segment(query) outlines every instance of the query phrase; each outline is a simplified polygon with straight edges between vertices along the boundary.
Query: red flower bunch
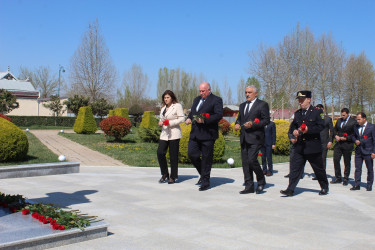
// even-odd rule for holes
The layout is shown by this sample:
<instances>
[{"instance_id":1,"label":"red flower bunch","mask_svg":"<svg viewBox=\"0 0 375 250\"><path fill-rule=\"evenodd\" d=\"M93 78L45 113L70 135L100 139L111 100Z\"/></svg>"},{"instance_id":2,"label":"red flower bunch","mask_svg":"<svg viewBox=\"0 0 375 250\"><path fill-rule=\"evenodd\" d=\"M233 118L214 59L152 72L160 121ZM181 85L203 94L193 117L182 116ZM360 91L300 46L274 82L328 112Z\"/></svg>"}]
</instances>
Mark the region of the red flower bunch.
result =
<instances>
[{"instance_id":1,"label":"red flower bunch","mask_svg":"<svg viewBox=\"0 0 375 250\"><path fill-rule=\"evenodd\" d=\"M52 225L53 230L65 230L65 226L63 225L59 225L55 219L49 218L44 218L46 217L36 212L33 212L32 215L33 218L37 219L44 224L48 224L48 223ZM25 208L24 210L26 210Z\"/></svg>"},{"instance_id":2,"label":"red flower bunch","mask_svg":"<svg viewBox=\"0 0 375 250\"><path fill-rule=\"evenodd\" d=\"M345 133L343 135L345 138L349 136L347 135L349 134Z\"/></svg>"},{"instance_id":3,"label":"red flower bunch","mask_svg":"<svg viewBox=\"0 0 375 250\"><path fill-rule=\"evenodd\" d=\"M203 114L195 115L193 116L194 120L195 121L199 119L205 120L209 118L210 116L210 114L208 113L201 113Z\"/></svg>"},{"instance_id":4,"label":"red flower bunch","mask_svg":"<svg viewBox=\"0 0 375 250\"><path fill-rule=\"evenodd\" d=\"M0 118L3 118L11 122L12 122L11 118L7 117L7 116L2 114L1 112L0 114Z\"/></svg>"},{"instance_id":5,"label":"red flower bunch","mask_svg":"<svg viewBox=\"0 0 375 250\"><path fill-rule=\"evenodd\" d=\"M106 136L115 137L116 140L121 140L121 138L125 136L129 133L132 126L131 122L126 118L125 117L115 116L111 116L101 121L99 125L102 130L105 134Z\"/></svg>"},{"instance_id":6,"label":"red flower bunch","mask_svg":"<svg viewBox=\"0 0 375 250\"><path fill-rule=\"evenodd\" d=\"M207 120L210 116L210 114L209 113L203 113L202 116L204 116Z\"/></svg>"},{"instance_id":7,"label":"red flower bunch","mask_svg":"<svg viewBox=\"0 0 375 250\"><path fill-rule=\"evenodd\" d=\"M169 124L169 120L164 120L163 123L164 126L168 126Z\"/></svg>"},{"instance_id":8,"label":"red flower bunch","mask_svg":"<svg viewBox=\"0 0 375 250\"><path fill-rule=\"evenodd\" d=\"M257 124L261 121L257 118L255 118L254 121L255 124Z\"/></svg>"},{"instance_id":9,"label":"red flower bunch","mask_svg":"<svg viewBox=\"0 0 375 250\"><path fill-rule=\"evenodd\" d=\"M367 135L362 136L365 138L363 139L367 139L368 138Z\"/></svg>"},{"instance_id":10,"label":"red flower bunch","mask_svg":"<svg viewBox=\"0 0 375 250\"><path fill-rule=\"evenodd\" d=\"M305 131L306 127L307 127L305 123L302 123L300 127L302 131Z\"/></svg>"},{"instance_id":11,"label":"red flower bunch","mask_svg":"<svg viewBox=\"0 0 375 250\"><path fill-rule=\"evenodd\" d=\"M262 156L263 154L262 153L258 153L258 156Z\"/></svg>"},{"instance_id":12,"label":"red flower bunch","mask_svg":"<svg viewBox=\"0 0 375 250\"><path fill-rule=\"evenodd\" d=\"M30 210L28 209L23 209L22 212L23 215L28 215L30 212Z\"/></svg>"}]
</instances>

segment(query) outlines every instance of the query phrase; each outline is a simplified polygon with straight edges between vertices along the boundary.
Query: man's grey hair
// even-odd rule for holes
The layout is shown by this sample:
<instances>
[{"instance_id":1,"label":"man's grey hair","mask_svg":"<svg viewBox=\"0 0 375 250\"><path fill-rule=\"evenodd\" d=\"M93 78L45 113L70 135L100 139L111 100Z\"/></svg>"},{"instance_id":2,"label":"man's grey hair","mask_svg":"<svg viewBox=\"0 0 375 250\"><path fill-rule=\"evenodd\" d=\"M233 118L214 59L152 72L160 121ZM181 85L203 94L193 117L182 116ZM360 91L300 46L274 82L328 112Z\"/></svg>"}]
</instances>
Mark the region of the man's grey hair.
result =
<instances>
[{"instance_id":1,"label":"man's grey hair","mask_svg":"<svg viewBox=\"0 0 375 250\"><path fill-rule=\"evenodd\" d=\"M250 85L245 88L245 89L249 88L253 88L256 94L258 92L257 87L254 85Z\"/></svg>"}]
</instances>

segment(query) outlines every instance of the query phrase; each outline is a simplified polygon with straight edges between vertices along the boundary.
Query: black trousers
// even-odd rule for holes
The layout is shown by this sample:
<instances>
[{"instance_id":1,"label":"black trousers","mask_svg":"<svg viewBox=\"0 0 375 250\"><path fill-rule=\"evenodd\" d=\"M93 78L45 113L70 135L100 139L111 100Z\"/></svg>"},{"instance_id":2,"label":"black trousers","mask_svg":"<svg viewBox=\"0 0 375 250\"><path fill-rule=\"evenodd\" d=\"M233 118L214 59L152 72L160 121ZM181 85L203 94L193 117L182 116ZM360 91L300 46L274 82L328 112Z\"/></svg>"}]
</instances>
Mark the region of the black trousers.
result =
<instances>
[{"instance_id":1,"label":"black trousers","mask_svg":"<svg viewBox=\"0 0 375 250\"><path fill-rule=\"evenodd\" d=\"M334 161L335 177L338 179L342 179L341 171L341 167L340 162L342 155L344 159L344 166L345 164L344 173L344 179L348 180L349 178L351 166L351 163L352 149L348 150L346 150L340 147L341 146L336 144L334 150Z\"/></svg>"},{"instance_id":2,"label":"black trousers","mask_svg":"<svg viewBox=\"0 0 375 250\"><path fill-rule=\"evenodd\" d=\"M328 189L328 182L326 172L323 167L322 158L322 153L307 154L303 154L296 151L294 151L293 156L291 167L291 171L290 173L288 190L294 191L303 173L306 162L307 160L310 163L317 179L321 187L321 188Z\"/></svg>"},{"instance_id":3,"label":"black trousers","mask_svg":"<svg viewBox=\"0 0 375 250\"><path fill-rule=\"evenodd\" d=\"M327 144L322 144L322 154L323 166L325 170L326 168L327 158L327 154L329 149L327 148Z\"/></svg>"},{"instance_id":4,"label":"black trousers","mask_svg":"<svg viewBox=\"0 0 375 250\"><path fill-rule=\"evenodd\" d=\"M367 186L371 186L372 187L374 179L373 162L372 158L371 160L371 155L365 155L356 152L355 157L355 186L359 186L361 182L362 168L363 162L364 160L368 171L367 172Z\"/></svg>"},{"instance_id":5,"label":"black trousers","mask_svg":"<svg viewBox=\"0 0 375 250\"><path fill-rule=\"evenodd\" d=\"M171 173L170 177L174 179L178 179L178 163L179 143L180 139L175 139L177 140L168 140L170 141L159 140L159 145L157 151L157 155L161 172L162 175L165 175L169 177L166 155L168 147L169 147L170 160L171 169Z\"/></svg>"},{"instance_id":6,"label":"black trousers","mask_svg":"<svg viewBox=\"0 0 375 250\"><path fill-rule=\"evenodd\" d=\"M188 156L197 170L201 177L202 182L202 186L210 186L210 174L212 166L213 158L214 145L215 141L213 140L203 140L205 141L200 140L190 139L188 145Z\"/></svg>"},{"instance_id":7,"label":"black trousers","mask_svg":"<svg viewBox=\"0 0 375 250\"><path fill-rule=\"evenodd\" d=\"M264 172L268 172L267 171L272 173L273 171L272 151L272 145L264 145L261 147L262 157L262 167ZM267 167L268 165L268 169Z\"/></svg>"},{"instance_id":8,"label":"black trousers","mask_svg":"<svg viewBox=\"0 0 375 250\"><path fill-rule=\"evenodd\" d=\"M254 184L254 180L253 173L255 173L257 178L258 186L261 185L265 185L266 183L264 174L257 157L258 157L258 153L262 145L260 144L249 144L245 143L241 144L241 151L242 167L243 169L245 186L248 187L252 186Z\"/></svg>"}]
</instances>

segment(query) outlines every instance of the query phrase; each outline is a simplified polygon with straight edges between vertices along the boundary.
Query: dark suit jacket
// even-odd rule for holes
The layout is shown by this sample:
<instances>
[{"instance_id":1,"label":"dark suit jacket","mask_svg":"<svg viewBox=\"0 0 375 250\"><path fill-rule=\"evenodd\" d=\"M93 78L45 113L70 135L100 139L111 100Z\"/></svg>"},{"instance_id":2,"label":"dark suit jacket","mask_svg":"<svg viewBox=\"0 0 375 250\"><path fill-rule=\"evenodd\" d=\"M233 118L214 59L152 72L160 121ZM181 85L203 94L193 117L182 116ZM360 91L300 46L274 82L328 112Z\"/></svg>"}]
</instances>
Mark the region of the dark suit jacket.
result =
<instances>
[{"instance_id":1,"label":"dark suit jacket","mask_svg":"<svg viewBox=\"0 0 375 250\"><path fill-rule=\"evenodd\" d=\"M333 129L333 125L332 118L331 119L328 115L324 115L324 129L322 130L320 134L321 138L321 141L323 145L327 145L328 143L333 141L334 133Z\"/></svg>"},{"instance_id":2,"label":"dark suit jacket","mask_svg":"<svg viewBox=\"0 0 375 250\"><path fill-rule=\"evenodd\" d=\"M193 121L190 135L190 139L202 140L216 140L218 137L218 122L222 119L223 115L223 103L221 98L211 93L206 99L202 105L197 113L196 108L202 98L199 96L194 99L190 114L187 116ZM196 115L203 114L201 113L206 113L211 114L209 118L205 120L203 124L196 123L193 118L195 114Z\"/></svg>"},{"instance_id":3,"label":"dark suit jacket","mask_svg":"<svg viewBox=\"0 0 375 250\"><path fill-rule=\"evenodd\" d=\"M363 155L369 155L373 153L375 153L375 125L368 122L367 123L367 124L364 131L362 136L359 135L359 129L361 127L357 124L354 129L354 133L352 137L352 139L355 143L355 140L360 140L360 145L356 147L356 151L355 149L356 154L359 153Z\"/></svg>"},{"instance_id":4,"label":"dark suit jacket","mask_svg":"<svg viewBox=\"0 0 375 250\"><path fill-rule=\"evenodd\" d=\"M344 133L346 133L348 134L347 139L347 141L340 141L336 143L335 148L338 144L338 146L345 150L353 150L354 141L353 143L352 138L352 137L354 133L354 126L357 125L357 121L354 118L350 117L349 117L348 121L343 128L341 128L341 124L343 121L343 119L342 118L338 119L336 124L334 128L334 137L337 135L341 137L343 137Z\"/></svg>"},{"instance_id":5,"label":"dark suit jacket","mask_svg":"<svg viewBox=\"0 0 375 250\"><path fill-rule=\"evenodd\" d=\"M264 128L270 121L269 108L268 103L257 98L252 106L250 112L245 116L244 111L247 102L240 104L239 112L236 124L241 124L240 143L243 144L245 142L249 144L264 144L265 138L265 133ZM242 125L249 121L253 121L253 124L251 128L246 128ZM259 119L259 123L254 123L254 121L257 117Z\"/></svg>"},{"instance_id":6,"label":"dark suit jacket","mask_svg":"<svg viewBox=\"0 0 375 250\"><path fill-rule=\"evenodd\" d=\"M324 121L322 115L322 110L316 108L312 106L310 106L305 116L303 116L301 108L294 113L294 118L290 126L288 134L293 134L293 131L298 129L304 122L308 128L308 132L305 134L300 134L297 139L297 142L294 144L295 148L295 152L302 154L312 154L322 152L320 133L323 129L324 125Z\"/></svg>"},{"instance_id":7,"label":"dark suit jacket","mask_svg":"<svg viewBox=\"0 0 375 250\"><path fill-rule=\"evenodd\" d=\"M270 122L265 128L265 145L267 146L271 146L276 144L276 127L274 122L270 121Z\"/></svg>"}]
</instances>

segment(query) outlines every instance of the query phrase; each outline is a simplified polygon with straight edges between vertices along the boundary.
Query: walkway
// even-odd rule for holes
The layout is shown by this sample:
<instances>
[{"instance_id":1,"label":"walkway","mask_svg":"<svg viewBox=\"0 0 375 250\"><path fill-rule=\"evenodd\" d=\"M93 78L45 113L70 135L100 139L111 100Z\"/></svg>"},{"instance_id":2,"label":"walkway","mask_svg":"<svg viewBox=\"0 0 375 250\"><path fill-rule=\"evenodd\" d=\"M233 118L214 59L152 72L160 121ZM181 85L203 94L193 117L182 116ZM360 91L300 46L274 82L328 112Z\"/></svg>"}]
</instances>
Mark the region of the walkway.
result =
<instances>
[{"instance_id":1,"label":"walkway","mask_svg":"<svg viewBox=\"0 0 375 250\"><path fill-rule=\"evenodd\" d=\"M72 141L63 137L58 135L59 130L30 130L37 138L53 152L58 155L65 155L68 161L79 161L81 164L81 166L123 166L123 163L108 156L88 148ZM64 131L67 132L73 132L72 130L70 131Z\"/></svg>"}]
</instances>

